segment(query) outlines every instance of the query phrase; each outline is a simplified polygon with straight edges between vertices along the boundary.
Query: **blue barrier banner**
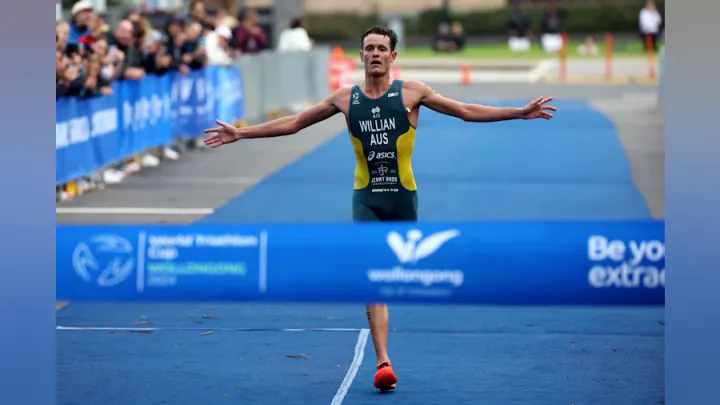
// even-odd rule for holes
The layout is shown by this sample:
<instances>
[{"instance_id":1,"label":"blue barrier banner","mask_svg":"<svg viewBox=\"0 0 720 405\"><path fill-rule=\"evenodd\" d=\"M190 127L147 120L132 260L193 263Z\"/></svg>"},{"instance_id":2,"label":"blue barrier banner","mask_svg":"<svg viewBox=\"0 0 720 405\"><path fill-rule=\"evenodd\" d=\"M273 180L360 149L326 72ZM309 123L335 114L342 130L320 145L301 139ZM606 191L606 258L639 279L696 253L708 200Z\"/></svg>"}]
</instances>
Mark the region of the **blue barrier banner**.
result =
<instances>
[{"instance_id":1,"label":"blue barrier banner","mask_svg":"<svg viewBox=\"0 0 720 405\"><path fill-rule=\"evenodd\" d=\"M446 304L457 303L511 305L664 305L665 276L664 222L621 222L412 224L368 224L181 226L83 226L57 225L57 299L73 301L262 301L285 302L396 302Z\"/></svg>"},{"instance_id":2,"label":"blue barrier banner","mask_svg":"<svg viewBox=\"0 0 720 405\"><path fill-rule=\"evenodd\" d=\"M243 109L240 79L241 73L234 67L212 67L184 75L175 73L162 76L147 76L139 81L123 81L113 83L113 95L89 99L63 98L56 100L56 185L86 176L103 167L154 147L170 144L174 139L202 136L203 130L213 125L215 118L231 121L242 117ZM225 89L225 93L217 93L214 89Z\"/></svg>"},{"instance_id":3,"label":"blue barrier banner","mask_svg":"<svg viewBox=\"0 0 720 405\"><path fill-rule=\"evenodd\" d=\"M210 125L214 126L214 120L218 119L222 121L231 123L233 120L244 117L244 111L242 79L240 71L236 69L230 69L222 67L209 67L207 70L209 77L208 82L213 83L219 87L214 88L214 104L215 114L211 118Z\"/></svg>"}]
</instances>

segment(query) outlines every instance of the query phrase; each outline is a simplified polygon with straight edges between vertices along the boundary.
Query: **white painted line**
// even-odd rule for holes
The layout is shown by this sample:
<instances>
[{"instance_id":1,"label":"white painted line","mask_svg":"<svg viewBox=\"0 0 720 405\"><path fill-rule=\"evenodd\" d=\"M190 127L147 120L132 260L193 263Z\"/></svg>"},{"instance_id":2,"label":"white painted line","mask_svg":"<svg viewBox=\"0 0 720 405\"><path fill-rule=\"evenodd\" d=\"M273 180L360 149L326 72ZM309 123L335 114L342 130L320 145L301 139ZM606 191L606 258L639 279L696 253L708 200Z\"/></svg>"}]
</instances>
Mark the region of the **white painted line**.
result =
<instances>
[{"instance_id":1,"label":"white painted line","mask_svg":"<svg viewBox=\"0 0 720 405\"><path fill-rule=\"evenodd\" d=\"M86 327L56 326L56 330L61 331L207 331L230 332L350 332L354 333L361 332L365 329L353 328L221 328L205 327L201 328L193 327L96 327L92 326Z\"/></svg>"},{"instance_id":2,"label":"white painted line","mask_svg":"<svg viewBox=\"0 0 720 405\"><path fill-rule=\"evenodd\" d=\"M89 215L97 214L104 215L208 215L214 213L214 209L210 208L151 208L129 207L56 207L56 214L66 214Z\"/></svg>"},{"instance_id":3,"label":"white painted line","mask_svg":"<svg viewBox=\"0 0 720 405\"><path fill-rule=\"evenodd\" d=\"M232 185L251 185L257 183L262 180L262 178L252 177L164 177L155 179L146 178L142 179L143 184L155 183L160 184L199 184Z\"/></svg>"},{"instance_id":4,"label":"white painted line","mask_svg":"<svg viewBox=\"0 0 720 405\"><path fill-rule=\"evenodd\" d=\"M341 384L330 405L341 405L351 386L363 361L365 349L370 331L369 329L362 329L359 334L357 343L355 347L355 351L353 359L344 379Z\"/></svg>"},{"instance_id":5,"label":"white painted line","mask_svg":"<svg viewBox=\"0 0 720 405\"><path fill-rule=\"evenodd\" d=\"M529 74L529 79L530 83L534 84L541 79L551 70L556 67L558 61L549 59L551 60L545 60L539 63Z\"/></svg>"},{"instance_id":6,"label":"white painted line","mask_svg":"<svg viewBox=\"0 0 720 405\"><path fill-rule=\"evenodd\" d=\"M654 92L637 92L635 93L625 93L621 94L621 100L626 101L657 101L658 97L658 94Z\"/></svg>"}]
</instances>

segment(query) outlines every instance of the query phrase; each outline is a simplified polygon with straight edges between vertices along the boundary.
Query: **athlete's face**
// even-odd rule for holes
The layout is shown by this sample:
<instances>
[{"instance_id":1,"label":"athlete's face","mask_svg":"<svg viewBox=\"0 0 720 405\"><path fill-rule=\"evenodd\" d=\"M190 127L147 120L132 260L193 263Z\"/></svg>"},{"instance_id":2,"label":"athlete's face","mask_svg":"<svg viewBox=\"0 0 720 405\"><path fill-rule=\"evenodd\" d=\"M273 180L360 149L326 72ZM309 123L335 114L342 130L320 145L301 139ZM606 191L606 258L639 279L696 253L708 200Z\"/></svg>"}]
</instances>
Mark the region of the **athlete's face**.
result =
<instances>
[{"instance_id":1,"label":"athlete's face","mask_svg":"<svg viewBox=\"0 0 720 405\"><path fill-rule=\"evenodd\" d=\"M398 53L391 50L390 40L387 36L376 34L369 34L364 40L363 46L360 55L365 67L366 72L374 76L381 76L387 74L389 71L391 63L393 63Z\"/></svg>"}]
</instances>

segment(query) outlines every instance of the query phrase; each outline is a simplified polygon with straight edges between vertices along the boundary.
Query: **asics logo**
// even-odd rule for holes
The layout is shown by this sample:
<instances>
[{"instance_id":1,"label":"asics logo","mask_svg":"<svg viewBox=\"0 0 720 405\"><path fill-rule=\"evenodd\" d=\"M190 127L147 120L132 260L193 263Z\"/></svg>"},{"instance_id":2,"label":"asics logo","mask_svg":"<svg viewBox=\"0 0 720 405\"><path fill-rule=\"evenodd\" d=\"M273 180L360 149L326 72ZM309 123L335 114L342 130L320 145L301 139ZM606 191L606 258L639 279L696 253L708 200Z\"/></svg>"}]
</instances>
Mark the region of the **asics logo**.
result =
<instances>
[{"instance_id":1,"label":"asics logo","mask_svg":"<svg viewBox=\"0 0 720 405\"><path fill-rule=\"evenodd\" d=\"M374 159L395 159L395 152L378 152L370 151L367 158L368 161L372 161Z\"/></svg>"}]
</instances>

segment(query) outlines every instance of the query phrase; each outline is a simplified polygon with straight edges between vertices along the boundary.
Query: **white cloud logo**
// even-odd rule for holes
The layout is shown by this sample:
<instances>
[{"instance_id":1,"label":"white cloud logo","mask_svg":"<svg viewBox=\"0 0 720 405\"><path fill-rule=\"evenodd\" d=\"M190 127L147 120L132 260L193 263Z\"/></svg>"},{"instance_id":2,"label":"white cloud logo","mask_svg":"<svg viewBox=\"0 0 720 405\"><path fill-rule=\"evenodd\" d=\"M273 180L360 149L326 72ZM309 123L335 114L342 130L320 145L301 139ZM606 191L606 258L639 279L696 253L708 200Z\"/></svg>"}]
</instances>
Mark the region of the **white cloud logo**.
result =
<instances>
[{"instance_id":1,"label":"white cloud logo","mask_svg":"<svg viewBox=\"0 0 720 405\"><path fill-rule=\"evenodd\" d=\"M424 239L421 230L414 229L407 232L407 241L398 232L390 232L387 237L387 242L401 263L406 264L415 264L419 260L427 257L434 253L448 241L459 236L460 234L459 230L449 230L433 234Z\"/></svg>"},{"instance_id":2,"label":"white cloud logo","mask_svg":"<svg viewBox=\"0 0 720 405\"><path fill-rule=\"evenodd\" d=\"M125 280L132 273L135 263L132 244L126 239L113 235L100 235L91 239L89 243L81 243L77 245L73 253L72 262L77 275L86 282L94 282L101 287L110 287L118 284ZM102 264L95 254L100 254L105 259Z\"/></svg>"}]
</instances>

